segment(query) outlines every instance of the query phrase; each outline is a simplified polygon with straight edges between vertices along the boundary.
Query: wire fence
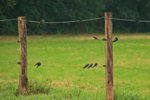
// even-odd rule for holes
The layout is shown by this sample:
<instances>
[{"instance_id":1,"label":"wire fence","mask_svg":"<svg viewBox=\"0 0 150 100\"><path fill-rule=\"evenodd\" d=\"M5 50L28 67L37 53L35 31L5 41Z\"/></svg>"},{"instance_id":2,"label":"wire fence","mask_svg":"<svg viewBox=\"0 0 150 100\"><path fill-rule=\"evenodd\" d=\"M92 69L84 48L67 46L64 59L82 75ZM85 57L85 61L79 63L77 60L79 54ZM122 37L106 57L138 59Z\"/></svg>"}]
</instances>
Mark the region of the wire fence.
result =
<instances>
[{"instance_id":1,"label":"wire fence","mask_svg":"<svg viewBox=\"0 0 150 100\"><path fill-rule=\"evenodd\" d=\"M12 19L1 19L0 22L4 22L13 21L17 21L19 19L15 18L10 18Z\"/></svg>"},{"instance_id":2,"label":"wire fence","mask_svg":"<svg viewBox=\"0 0 150 100\"><path fill-rule=\"evenodd\" d=\"M104 24L105 17L104 16L100 16L100 17L89 18L85 19L67 20L57 21L58 20L48 19L35 20L27 19L25 20L27 24L28 29L28 33L31 34L54 34L69 33L76 33L74 34L79 33L102 33L106 30L104 30L105 25ZM129 19L121 18L114 17L110 19L113 21L113 32L118 33L135 33L146 32L150 32L149 28L150 26L150 20L131 19L127 18ZM8 19L0 19L0 34L16 34L16 36L18 32L17 27L18 18L12 18Z\"/></svg>"},{"instance_id":3,"label":"wire fence","mask_svg":"<svg viewBox=\"0 0 150 100\"><path fill-rule=\"evenodd\" d=\"M64 24L73 23L86 22L93 21L101 19L103 19L103 17L99 17L101 18L93 18L89 19L77 20L66 21L54 22L47 22L44 20L39 21L27 20L27 22L34 23L41 23L45 24L43 23L48 24Z\"/></svg>"},{"instance_id":4,"label":"wire fence","mask_svg":"<svg viewBox=\"0 0 150 100\"><path fill-rule=\"evenodd\" d=\"M33 23L42 24L40 23L45 24L61 24L74 23L85 22L94 21L102 19L104 19L104 17L99 17L95 18L92 18L80 20L76 20L64 21L46 21L43 19L40 21L30 20L26 20L26 22ZM133 22L146 23L150 23L150 20L142 20L130 19L116 18L110 18L115 21L120 21ZM16 18L12 18L10 19L1 19L0 22L17 21L19 20Z\"/></svg>"}]
</instances>

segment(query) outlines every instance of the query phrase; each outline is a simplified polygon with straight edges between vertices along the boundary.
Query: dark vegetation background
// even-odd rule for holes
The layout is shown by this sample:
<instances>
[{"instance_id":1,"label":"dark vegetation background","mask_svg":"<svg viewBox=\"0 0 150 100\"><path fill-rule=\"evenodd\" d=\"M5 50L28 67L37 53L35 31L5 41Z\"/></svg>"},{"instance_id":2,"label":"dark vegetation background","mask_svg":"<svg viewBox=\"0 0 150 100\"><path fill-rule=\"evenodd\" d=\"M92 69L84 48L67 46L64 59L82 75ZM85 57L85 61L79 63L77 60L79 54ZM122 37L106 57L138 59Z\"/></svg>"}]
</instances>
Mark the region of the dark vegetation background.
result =
<instances>
[{"instance_id":1,"label":"dark vegetation background","mask_svg":"<svg viewBox=\"0 0 150 100\"><path fill-rule=\"evenodd\" d=\"M0 0L0 20L3 19L16 18L19 16L26 16L27 20L35 20L39 21L43 20L48 21L62 21L75 20L79 20L93 18L104 16L104 12L109 11L113 12L113 17L129 19L134 19L139 20L137 19L146 20L150 20L150 0ZM43 24L27 23L28 34L53 34L72 33L82 33L99 32L103 32L104 30L104 19L103 19L95 21L78 23L62 24ZM150 23L146 23L130 22L117 21L113 21L114 32L149 32ZM17 33L17 21L10 21L6 22L0 21L0 35L16 35Z\"/></svg>"}]
</instances>

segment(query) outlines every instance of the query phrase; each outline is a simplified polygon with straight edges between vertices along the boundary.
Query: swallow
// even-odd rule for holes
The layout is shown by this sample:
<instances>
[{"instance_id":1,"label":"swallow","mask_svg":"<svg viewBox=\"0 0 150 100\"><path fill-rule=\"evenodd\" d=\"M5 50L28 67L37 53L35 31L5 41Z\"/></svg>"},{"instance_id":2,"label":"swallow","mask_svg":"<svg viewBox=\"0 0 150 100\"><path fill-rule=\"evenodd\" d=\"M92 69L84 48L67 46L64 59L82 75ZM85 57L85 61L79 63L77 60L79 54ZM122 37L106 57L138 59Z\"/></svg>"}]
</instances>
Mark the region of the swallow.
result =
<instances>
[{"instance_id":1,"label":"swallow","mask_svg":"<svg viewBox=\"0 0 150 100\"><path fill-rule=\"evenodd\" d=\"M87 64L82 68L84 69L90 65L88 64Z\"/></svg>"},{"instance_id":2,"label":"swallow","mask_svg":"<svg viewBox=\"0 0 150 100\"><path fill-rule=\"evenodd\" d=\"M103 42L104 41L108 40L106 38L102 38Z\"/></svg>"},{"instance_id":3,"label":"swallow","mask_svg":"<svg viewBox=\"0 0 150 100\"><path fill-rule=\"evenodd\" d=\"M17 64L21 64L21 62L17 62Z\"/></svg>"},{"instance_id":4,"label":"swallow","mask_svg":"<svg viewBox=\"0 0 150 100\"><path fill-rule=\"evenodd\" d=\"M118 39L116 36L115 39L111 42L115 42L119 40Z\"/></svg>"},{"instance_id":5,"label":"swallow","mask_svg":"<svg viewBox=\"0 0 150 100\"><path fill-rule=\"evenodd\" d=\"M36 68L37 68L41 66L41 62L37 62L34 66L36 66Z\"/></svg>"},{"instance_id":6,"label":"swallow","mask_svg":"<svg viewBox=\"0 0 150 100\"><path fill-rule=\"evenodd\" d=\"M22 41L18 40L17 39L17 43L20 43Z\"/></svg>"},{"instance_id":7,"label":"swallow","mask_svg":"<svg viewBox=\"0 0 150 100\"><path fill-rule=\"evenodd\" d=\"M93 66L93 63L92 63L87 67L89 68Z\"/></svg>"},{"instance_id":8,"label":"swallow","mask_svg":"<svg viewBox=\"0 0 150 100\"><path fill-rule=\"evenodd\" d=\"M96 40L100 40L95 36L92 37Z\"/></svg>"},{"instance_id":9,"label":"swallow","mask_svg":"<svg viewBox=\"0 0 150 100\"><path fill-rule=\"evenodd\" d=\"M93 67L97 67L98 63L95 63Z\"/></svg>"}]
</instances>

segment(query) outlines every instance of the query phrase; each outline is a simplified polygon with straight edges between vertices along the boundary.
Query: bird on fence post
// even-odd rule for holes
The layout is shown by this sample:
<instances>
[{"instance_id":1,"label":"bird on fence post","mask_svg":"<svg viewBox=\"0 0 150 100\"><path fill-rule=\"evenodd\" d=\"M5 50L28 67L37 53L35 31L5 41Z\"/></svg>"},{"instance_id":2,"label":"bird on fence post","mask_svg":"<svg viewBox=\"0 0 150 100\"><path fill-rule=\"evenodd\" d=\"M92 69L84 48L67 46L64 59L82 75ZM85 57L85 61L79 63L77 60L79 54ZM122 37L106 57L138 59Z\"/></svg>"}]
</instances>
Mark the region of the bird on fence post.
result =
<instances>
[{"instance_id":1,"label":"bird on fence post","mask_svg":"<svg viewBox=\"0 0 150 100\"><path fill-rule=\"evenodd\" d=\"M41 62L37 62L34 66L36 66L36 68L37 68L41 66Z\"/></svg>"}]
</instances>

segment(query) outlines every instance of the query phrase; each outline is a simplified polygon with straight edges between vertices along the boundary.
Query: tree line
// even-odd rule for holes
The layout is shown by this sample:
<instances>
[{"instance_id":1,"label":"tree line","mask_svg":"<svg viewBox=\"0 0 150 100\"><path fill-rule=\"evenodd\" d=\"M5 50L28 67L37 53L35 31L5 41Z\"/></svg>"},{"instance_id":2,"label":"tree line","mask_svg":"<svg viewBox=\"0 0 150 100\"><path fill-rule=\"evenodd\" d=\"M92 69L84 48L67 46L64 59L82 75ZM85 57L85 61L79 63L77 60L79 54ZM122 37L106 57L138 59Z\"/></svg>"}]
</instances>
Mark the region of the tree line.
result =
<instances>
[{"instance_id":1,"label":"tree line","mask_svg":"<svg viewBox=\"0 0 150 100\"><path fill-rule=\"evenodd\" d=\"M148 23L139 23L138 20L150 20L150 0L0 0L0 20L3 19L16 18L19 16L26 16L27 20L48 21L62 21L75 20L79 20L93 18L104 16L104 12L109 11L113 12L113 17L117 18L134 19L138 21L134 22L113 21L114 27L114 31L119 32L129 31L130 32L145 32L150 31L149 28L150 24ZM104 18L99 20L88 22L75 23L61 24L43 24L27 23L28 31L29 34L41 34L45 33L46 34L67 33L71 32L74 33L99 32L103 32L104 30ZM6 22L0 21L0 34L17 34L17 21L10 21Z\"/></svg>"}]
</instances>

